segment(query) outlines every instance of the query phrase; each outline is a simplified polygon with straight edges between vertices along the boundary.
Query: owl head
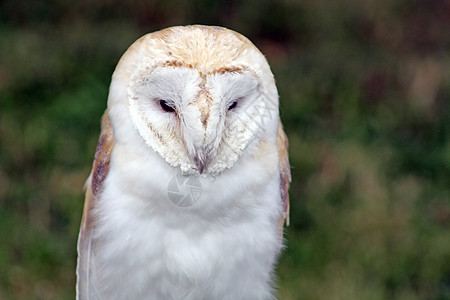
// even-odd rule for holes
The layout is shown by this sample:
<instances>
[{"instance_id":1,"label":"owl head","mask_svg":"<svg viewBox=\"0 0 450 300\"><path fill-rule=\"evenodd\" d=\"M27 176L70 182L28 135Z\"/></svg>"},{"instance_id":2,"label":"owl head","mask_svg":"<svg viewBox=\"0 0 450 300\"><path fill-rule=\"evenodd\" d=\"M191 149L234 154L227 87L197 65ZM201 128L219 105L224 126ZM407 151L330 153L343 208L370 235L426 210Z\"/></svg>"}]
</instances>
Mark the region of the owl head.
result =
<instances>
[{"instance_id":1,"label":"owl head","mask_svg":"<svg viewBox=\"0 0 450 300\"><path fill-rule=\"evenodd\" d=\"M231 167L242 157L251 152L251 146L262 141L275 142L278 123L278 94L270 68L265 58L253 44L243 36L226 28L203 26L178 26L145 35L134 43L122 57L113 75L108 102L108 108L116 143L135 143L135 139L139 139L148 148L155 152L173 167L179 168L182 174L217 174Z\"/></svg>"}]
</instances>

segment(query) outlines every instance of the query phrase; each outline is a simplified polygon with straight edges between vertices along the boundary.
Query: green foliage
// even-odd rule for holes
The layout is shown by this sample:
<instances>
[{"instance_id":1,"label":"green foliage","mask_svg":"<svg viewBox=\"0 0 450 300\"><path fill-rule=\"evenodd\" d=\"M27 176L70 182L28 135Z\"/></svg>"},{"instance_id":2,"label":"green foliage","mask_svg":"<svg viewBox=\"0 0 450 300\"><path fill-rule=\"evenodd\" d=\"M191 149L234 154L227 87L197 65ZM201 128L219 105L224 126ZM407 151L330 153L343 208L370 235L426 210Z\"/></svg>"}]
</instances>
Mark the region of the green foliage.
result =
<instances>
[{"instance_id":1,"label":"green foliage","mask_svg":"<svg viewBox=\"0 0 450 300\"><path fill-rule=\"evenodd\" d=\"M74 299L76 241L83 203L83 184L89 173L99 132L101 116L105 108L110 77L120 56L133 41L145 33L172 25L197 23L221 25L238 31L249 37L268 58L279 87L281 115L289 137L293 180L291 188L291 225L286 230L286 245L277 270L280 299L450 299L450 158L449 127L450 65L449 54L450 38L447 28L448 3L444 1L403 1L399 0L359 1L353 0L319 1L158 1L98 2L6 0L0 10L0 299Z\"/></svg>"}]
</instances>

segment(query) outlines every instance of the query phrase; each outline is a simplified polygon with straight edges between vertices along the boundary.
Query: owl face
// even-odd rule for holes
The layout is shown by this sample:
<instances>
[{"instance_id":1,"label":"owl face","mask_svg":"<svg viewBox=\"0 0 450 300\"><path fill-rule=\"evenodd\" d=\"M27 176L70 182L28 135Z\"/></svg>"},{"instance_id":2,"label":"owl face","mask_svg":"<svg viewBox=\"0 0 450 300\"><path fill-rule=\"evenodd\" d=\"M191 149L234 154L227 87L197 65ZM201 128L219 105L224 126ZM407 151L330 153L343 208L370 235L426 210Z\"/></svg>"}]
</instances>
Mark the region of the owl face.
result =
<instances>
[{"instance_id":1,"label":"owl face","mask_svg":"<svg viewBox=\"0 0 450 300\"><path fill-rule=\"evenodd\" d=\"M140 136L150 148L159 154L169 165L179 168L183 174L217 174L233 166L252 144L275 135L278 122L278 96L270 69L264 57L246 38L232 31L223 28L198 26L171 28L145 36L136 42L127 52L121 61L127 60L127 64L119 63L114 76L119 79L126 90L126 99L117 99L110 97L110 105L117 101L126 101L130 119ZM121 65L132 66L122 71Z\"/></svg>"}]
</instances>

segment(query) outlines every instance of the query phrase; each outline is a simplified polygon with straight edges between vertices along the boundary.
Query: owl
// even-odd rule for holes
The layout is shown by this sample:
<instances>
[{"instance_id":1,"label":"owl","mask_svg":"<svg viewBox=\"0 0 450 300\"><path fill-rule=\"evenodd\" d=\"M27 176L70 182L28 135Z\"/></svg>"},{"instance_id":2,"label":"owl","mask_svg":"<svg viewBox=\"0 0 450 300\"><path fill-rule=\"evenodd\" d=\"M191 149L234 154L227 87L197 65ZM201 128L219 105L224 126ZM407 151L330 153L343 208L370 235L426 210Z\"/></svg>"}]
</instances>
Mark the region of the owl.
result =
<instances>
[{"instance_id":1,"label":"owl","mask_svg":"<svg viewBox=\"0 0 450 300\"><path fill-rule=\"evenodd\" d=\"M226 28L195 25L174 27L145 35L130 46L120 60L112 76L107 108L102 120L102 129L91 173L86 184L86 197L78 242L77 299L274 299L273 273L283 243L283 224L288 222L288 189L291 178L287 150L287 139L279 119L277 91L273 75L265 58L247 38Z\"/></svg>"}]
</instances>

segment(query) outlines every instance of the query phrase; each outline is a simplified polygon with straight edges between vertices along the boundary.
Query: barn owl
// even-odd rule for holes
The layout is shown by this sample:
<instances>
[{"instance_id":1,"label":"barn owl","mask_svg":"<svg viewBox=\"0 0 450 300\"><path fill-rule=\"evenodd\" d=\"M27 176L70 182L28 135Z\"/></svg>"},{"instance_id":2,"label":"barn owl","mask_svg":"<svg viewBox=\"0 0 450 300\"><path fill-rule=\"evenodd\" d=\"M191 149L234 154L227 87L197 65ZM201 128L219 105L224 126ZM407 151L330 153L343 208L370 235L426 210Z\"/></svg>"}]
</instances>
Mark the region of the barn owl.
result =
<instances>
[{"instance_id":1,"label":"barn owl","mask_svg":"<svg viewBox=\"0 0 450 300\"><path fill-rule=\"evenodd\" d=\"M274 299L273 270L283 242L283 223L288 220L288 188L290 180L290 168L287 153L287 140L278 115L278 94L270 68L265 58L253 44L243 36L226 28L203 26L179 26L148 34L137 40L122 56L113 74L108 99L108 105L102 121L102 129L91 173L86 184L86 198L78 242L77 299ZM178 190L172 191L188 181L193 182L187 190L195 193L188 202L174 201Z\"/></svg>"}]
</instances>

